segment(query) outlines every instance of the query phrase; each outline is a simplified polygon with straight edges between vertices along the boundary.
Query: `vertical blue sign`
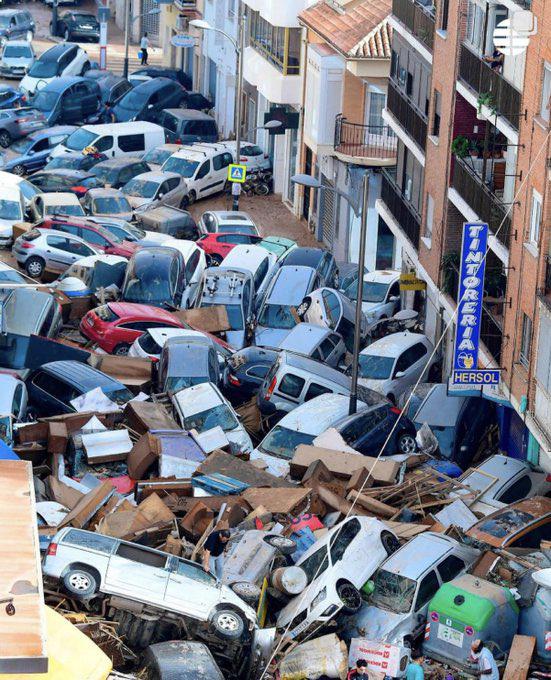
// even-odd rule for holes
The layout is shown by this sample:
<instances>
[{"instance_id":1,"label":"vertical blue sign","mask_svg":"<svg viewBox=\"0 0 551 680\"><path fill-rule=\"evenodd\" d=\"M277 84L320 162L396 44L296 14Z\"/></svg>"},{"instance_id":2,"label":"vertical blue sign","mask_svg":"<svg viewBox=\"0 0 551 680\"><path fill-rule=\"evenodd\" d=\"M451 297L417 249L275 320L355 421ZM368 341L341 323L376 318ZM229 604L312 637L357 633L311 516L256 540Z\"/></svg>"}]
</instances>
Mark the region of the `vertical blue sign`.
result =
<instances>
[{"instance_id":1,"label":"vertical blue sign","mask_svg":"<svg viewBox=\"0 0 551 680\"><path fill-rule=\"evenodd\" d=\"M488 224L482 223L464 223L460 268L456 339L454 351L454 382L457 371L476 371L477 367L484 284L485 258L488 235Z\"/></svg>"}]
</instances>

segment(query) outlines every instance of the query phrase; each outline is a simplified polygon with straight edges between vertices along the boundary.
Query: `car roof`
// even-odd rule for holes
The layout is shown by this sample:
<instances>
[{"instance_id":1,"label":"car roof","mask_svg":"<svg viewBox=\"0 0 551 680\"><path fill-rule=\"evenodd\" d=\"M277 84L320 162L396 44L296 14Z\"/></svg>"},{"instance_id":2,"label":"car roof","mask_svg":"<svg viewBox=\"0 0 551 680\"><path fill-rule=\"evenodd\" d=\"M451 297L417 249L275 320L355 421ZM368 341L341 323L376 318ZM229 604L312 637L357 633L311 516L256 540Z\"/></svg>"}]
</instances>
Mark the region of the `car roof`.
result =
<instances>
[{"instance_id":1,"label":"car roof","mask_svg":"<svg viewBox=\"0 0 551 680\"><path fill-rule=\"evenodd\" d=\"M54 235L63 237L80 243L85 244L90 248L95 248L90 244L89 244L83 239L77 235L50 228L33 227L33 230L40 232L41 236L45 236Z\"/></svg>"},{"instance_id":2,"label":"car roof","mask_svg":"<svg viewBox=\"0 0 551 680\"><path fill-rule=\"evenodd\" d=\"M44 192L38 195L46 206L49 205L67 205L80 204L78 199L76 195L70 192ZM81 217L85 217L84 215Z\"/></svg>"},{"instance_id":3,"label":"car roof","mask_svg":"<svg viewBox=\"0 0 551 680\"><path fill-rule=\"evenodd\" d=\"M213 407L222 403L223 400L217 388L210 382L206 382L179 391L173 395L173 399L175 399L185 415L191 415Z\"/></svg>"},{"instance_id":4,"label":"car roof","mask_svg":"<svg viewBox=\"0 0 551 680\"><path fill-rule=\"evenodd\" d=\"M149 319L162 321L167 320L175 321L175 317L167 310L149 305L136 303L122 302L111 302L107 303L111 310L121 318Z\"/></svg>"},{"instance_id":5,"label":"car roof","mask_svg":"<svg viewBox=\"0 0 551 680\"><path fill-rule=\"evenodd\" d=\"M274 264L276 260L276 256L265 249L253 244L238 244L227 254L222 263L222 267L240 266L247 269L256 270L265 259L269 259Z\"/></svg>"},{"instance_id":6,"label":"car roof","mask_svg":"<svg viewBox=\"0 0 551 680\"><path fill-rule=\"evenodd\" d=\"M294 351L300 353L309 354L311 350L315 347L326 337L335 332L330 329L314 324L301 322L297 324L279 344L279 349Z\"/></svg>"},{"instance_id":7,"label":"car roof","mask_svg":"<svg viewBox=\"0 0 551 680\"><path fill-rule=\"evenodd\" d=\"M130 260L141 266L147 261L147 266L151 266L151 260L155 259L161 262L167 262L167 260L179 259L183 257L180 252L175 249L162 246L153 246L155 247L140 248L133 253Z\"/></svg>"},{"instance_id":8,"label":"car roof","mask_svg":"<svg viewBox=\"0 0 551 680\"><path fill-rule=\"evenodd\" d=\"M35 332L42 319L45 308L54 304L55 300L51 294L29 288L16 288L8 291L0 291L0 301L4 301L4 306L3 313L7 323L7 330L18 335L27 336Z\"/></svg>"},{"instance_id":9,"label":"car roof","mask_svg":"<svg viewBox=\"0 0 551 680\"><path fill-rule=\"evenodd\" d=\"M470 472L463 478L462 483L466 483L470 475L475 475L480 471L497 478L501 482L511 479L520 472L530 472L530 467L526 461L499 454L496 454L488 458L475 468L470 469ZM492 480L487 477L483 488L487 486Z\"/></svg>"},{"instance_id":10,"label":"car roof","mask_svg":"<svg viewBox=\"0 0 551 680\"><path fill-rule=\"evenodd\" d=\"M66 42L64 43L59 43L50 48L40 55L39 59L42 61L56 61L67 52L76 47L79 47L74 43Z\"/></svg>"},{"instance_id":11,"label":"car roof","mask_svg":"<svg viewBox=\"0 0 551 680\"><path fill-rule=\"evenodd\" d=\"M506 521L499 521L499 519L508 513L526 513L535 518L527 523L530 524L541 518L551 515L551 498L540 496L535 496L530 498L524 499L508 505L484 517L472 526L466 532L467 535L478 540L484 541L492 545L497 546L501 545L512 535L526 526L526 522L520 525L515 523L510 524ZM504 535L498 537L491 534L483 529L484 525L491 526L497 522Z\"/></svg>"},{"instance_id":12,"label":"car roof","mask_svg":"<svg viewBox=\"0 0 551 680\"><path fill-rule=\"evenodd\" d=\"M254 224L253 220L248 213L241 211L212 210L210 211L204 211L213 215L218 224L221 224L227 222L237 222L250 223Z\"/></svg>"},{"instance_id":13,"label":"car roof","mask_svg":"<svg viewBox=\"0 0 551 680\"><path fill-rule=\"evenodd\" d=\"M312 379L321 378L331 381L346 389L350 389L351 383L350 378L339 371L322 363L308 357L282 349L279 360L280 365L286 364L288 366L303 370L310 373Z\"/></svg>"},{"instance_id":14,"label":"car roof","mask_svg":"<svg viewBox=\"0 0 551 680\"><path fill-rule=\"evenodd\" d=\"M192 109L172 108L163 110L168 113L179 119L194 120L202 120L215 121L215 119L204 112Z\"/></svg>"},{"instance_id":15,"label":"car roof","mask_svg":"<svg viewBox=\"0 0 551 680\"><path fill-rule=\"evenodd\" d=\"M282 304L287 305L292 304L297 305L301 303L305 295L310 282L315 275L315 270L310 267L302 266L289 266L278 270L270 288L266 302L270 304Z\"/></svg>"},{"instance_id":16,"label":"car roof","mask_svg":"<svg viewBox=\"0 0 551 680\"><path fill-rule=\"evenodd\" d=\"M418 333L412 333L406 331L390 334L376 341L361 351L361 355L365 355L385 356L397 358L403 351L420 342L425 344L429 342L425 335Z\"/></svg>"},{"instance_id":17,"label":"car roof","mask_svg":"<svg viewBox=\"0 0 551 680\"><path fill-rule=\"evenodd\" d=\"M460 545L455 539L438 533L430 532L425 532L414 537L393 554L381 565L381 569L415 580L421 576L432 565Z\"/></svg>"},{"instance_id":18,"label":"car roof","mask_svg":"<svg viewBox=\"0 0 551 680\"><path fill-rule=\"evenodd\" d=\"M136 91L140 93L146 93L154 92L158 90L162 87L167 84L171 84L172 85L177 84L175 80L160 76L158 76L142 82L137 85L131 90L128 92Z\"/></svg>"},{"instance_id":19,"label":"car roof","mask_svg":"<svg viewBox=\"0 0 551 680\"><path fill-rule=\"evenodd\" d=\"M350 400L348 395L330 394L322 394L298 406L284 416L277 424L294 431L312 435L319 435L336 423L348 413ZM363 402L359 402L359 407L364 406Z\"/></svg>"},{"instance_id":20,"label":"car roof","mask_svg":"<svg viewBox=\"0 0 551 680\"><path fill-rule=\"evenodd\" d=\"M14 40L9 40L4 46L4 47L11 46L15 46L19 47L24 46L28 46L32 48L32 44L29 42L25 40L18 40L12 39ZM2 10L0 10L1 14Z\"/></svg>"},{"instance_id":21,"label":"car roof","mask_svg":"<svg viewBox=\"0 0 551 680\"><path fill-rule=\"evenodd\" d=\"M316 268L321 259L327 251L320 248L308 247L298 247L291 250L282 262L282 267L284 266L301 265Z\"/></svg>"},{"instance_id":22,"label":"car roof","mask_svg":"<svg viewBox=\"0 0 551 680\"><path fill-rule=\"evenodd\" d=\"M150 131L163 131L162 127L155 123L144 121L133 121L131 122L122 122L102 124L93 124L81 126L85 129L91 132L96 132L99 134L125 133L136 132L136 133ZM127 156L125 160L129 160Z\"/></svg>"},{"instance_id":23,"label":"car roof","mask_svg":"<svg viewBox=\"0 0 551 680\"><path fill-rule=\"evenodd\" d=\"M72 126L66 125L64 126L54 126L35 131L27 135L27 139L39 140L48 137L56 135L69 135L74 131L78 129L78 126Z\"/></svg>"},{"instance_id":24,"label":"car roof","mask_svg":"<svg viewBox=\"0 0 551 680\"><path fill-rule=\"evenodd\" d=\"M399 279L400 275L400 272L396 270L375 270L364 275L364 282L373 282L390 284Z\"/></svg>"},{"instance_id":25,"label":"car roof","mask_svg":"<svg viewBox=\"0 0 551 680\"><path fill-rule=\"evenodd\" d=\"M108 265L114 265L126 262L126 258L120 256L102 253L102 254L87 256L79 259L70 266L79 266L87 268L91 268L95 266L96 262L101 262ZM66 235L65 232L58 232L55 230L48 229L40 231L45 234L54 232Z\"/></svg>"},{"instance_id":26,"label":"car roof","mask_svg":"<svg viewBox=\"0 0 551 680\"><path fill-rule=\"evenodd\" d=\"M172 178L176 178L181 179L181 175L172 172L154 171L151 171L143 173L137 175L131 179L136 179L161 183L166 180Z\"/></svg>"},{"instance_id":27,"label":"car roof","mask_svg":"<svg viewBox=\"0 0 551 680\"><path fill-rule=\"evenodd\" d=\"M123 387L119 381L84 363L73 360L62 360L43 364L38 370L42 370L65 379L85 391L89 391L101 385L118 386Z\"/></svg>"},{"instance_id":28,"label":"car roof","mask_svg":"<svg viewBox=\"0 0 551 680\"><path fill-rule=\"evenodd\" d=\"M82 170L70 168L59 168L49 169L45 168L38 171L29 177L30 182L35 175L41 174L45 174L48 176L61 176L74 177L80 179L88 178L94 176L87 170Z\"/></svg>"},{"instance_id":29,"label":"car roof","mask_svg":"<svg viewBox=\"0 0 551 680\"><path fill-rule=\"evenodd\" d=\"M0 16L12 15L15 14L24 12L28 13L28 10L17 9L13 8L14 9L1 9L0 12ZM9 41L10 43L13 41Z\"/></svg>"},{"instance_id":30,"label":"car roof","mask_svg":"<svg viewBox=\"0 0 551 680\"><path fill-rule=\"evenodd\" d=\"M84 78L80 76L58 76L48 83L42 89L47 92L62 92L64 91L73 85L79 83L85 83L90 84L92 81Z\"/></svg>"},{"instance_id":31,"label":"car roof","mask_svg":"<svg viewBox=\"0 0 551 680\"><path fill-rule=\"evenodd\" d=\"M93 188L87 191L87 195L94 197L104 197L111 196L120 197L124 197L124 195L120 189L109 188L101 187Z\"/></svg>"}]
</instances>

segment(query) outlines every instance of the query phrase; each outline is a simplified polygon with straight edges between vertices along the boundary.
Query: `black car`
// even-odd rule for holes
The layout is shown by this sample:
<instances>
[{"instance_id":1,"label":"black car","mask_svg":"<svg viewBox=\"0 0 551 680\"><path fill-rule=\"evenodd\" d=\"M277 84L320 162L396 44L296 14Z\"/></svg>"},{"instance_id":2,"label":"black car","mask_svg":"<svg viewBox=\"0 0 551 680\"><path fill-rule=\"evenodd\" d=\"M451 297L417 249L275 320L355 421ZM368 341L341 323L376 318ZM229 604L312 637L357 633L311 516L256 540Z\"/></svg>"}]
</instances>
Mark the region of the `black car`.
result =
<instances>
[{"instance_id":1,"label":"black car","mask_svg":"<svg viewBox=\"0 0 551 680\"><path fill-rule=\"evenodd\" d=\"M126 156L126 157L113 158L100 162L93 167L90 172L96 176L102 185L108 185L112 188L120 188L137 175L150 171L149 165L140 159Z\"/></svg>"},{"instance_id":2,"label":"black car","mask_svg":"<svg viewBox=\"0 0 551 680\"><path fill-rule=\"evenodd\" d=\"M281 267L286 266L306 266L315 269L319 275L321 282L320 286L338 287L339 279L339 274L336 262L334 256L329 252L320 248L308 247L299 247L288 251L288 255L283 258L281 262Z\"/></svg>"},{"instance_id":3,"label":"black car","mask_svg":"<svg viewBox=\"0 0 551 680\"><path fill-rule=\"evenodd\" d=\"M121 301L150 305L168 309L175 309L179 308L186 283L185 272L185 262L181 253L177 249L159 246L140 249L133 254L128 263L122 289L121 296Z\"/></svg>"},{"instance_id":4,"label":"black car","mask_svg":"<svg viewBox=\"0 0 551 680\"><path fill-rule=\"evenodd\" d=\"M402 414L401 410L389 403L384 403L383 402L368 406L354 414L341 419L334 427L340 433L346 444L364 455L371 456L377 456L385 443L399 417L400 421L384 450L384 455L403 454L413 454L417 449L415 438L417 430L411 420Z\"/></svg>"},{"instance_id":5,"label":"black car","mask_svg":"<svg viewBox=\"0 0 551 680\"><path fill-rule=\"evenodd\" d=\"M134 86L145 80L144 77L155 78L161 77L170 79L176 81L187 90L191 90L193 86L191 77L181 69L157 66L146 66L133 72L129 77L130 80Z\"/></svg>"},{"instance_id":6,"label":"black car","mask_svg":"<svg viewBox=\"0 0 551 680\"><path fill-rule=\"evenodd\" d=\"M107 159L107 155L100 153L91 153L89 154L82 154L77 156L65 155L56 156L49 161L44 168L44 170L53 170L62 169L87 171L97 164Z\"/></svg>"},{"instance_id":7,"label":"black car","mask_svg":"<svg viewBox=\"0 0 551 680\"><path fill-rule=\"evenodd\" d=\"M166 78L158 77L137 85L120 99L112 109L118 122L147 119L151 120L165 108L178 108L185 99L185 90L177 81Z\"/></svg>"},{"instance_id":8,"label":"black car","mask_svg":"<svg viewBox=\"0 0 551 680\"><path fill-rule=\"evenodd\" d=\"M73 124L82 123L98 113L99 105L99 89L97 84L80 76L61 76L54 79L38 91L32 102L33 106L44 114L49 125L62 124Z\"/></svg>"},{"instance_id":9,"label":"black car","mask_svg":"<svg viewBox=\"0 0 551 680\"><path fill-rule=\"evenodd\" d=\"M223 376L224 390L233 403L240 403L250 400L258 391L267 373L279 354L277 350L268 349L252 346L240 350L232 354L227 360Z\"/></svg>"},{"instance_id":10,"label":"black car","mask_svg":"<svg viewBox=\"0 0 551 680\"><path fill-rule=\"evenodd\" d=\"M31 407L41 416L57 415L76 411L71 401L99 387L109 399L121 405L133 398L132 393L119 381L84 363L71 360L48 362L31 373L26 381Z\"/></svg>"},{"instance_id":11,"label":"black car","mask_svg":"<svg viewBox=\"0 0 551 680\"><path fill-rule=\"evenodd\" d=\"M97 82L99 89L101 98L103 103L109 102L113 104L117 102L122 96L132 89L132 86L126 78L116 75L109 71L94 69L87 71L84 77L90 80Z\"/></svg>"},{"instance_id":12,"label":"black car","mask_svg":"<svg viewBox=\"0 0 551 680\"><path fill-rule=\"evenodd\" d=\"M209 111L214 107L214 103L210 100L205 97L202 93L195 91L187 91L183 105L183 108L192 109L205 112Z\"/></svg>"},{"instance_id":13,"label":"black car","mask_svg":"<svg viewBox=\"0 0 551 680\"><path fill-rule=\"evenodd\" d=\"M67 41L81 42L85 40L89 40L93 42L98 42L100 29L99 22L94 14L72 10L60 15L58 19L56 33L52 31L53 26L50 22L50 34L63 37Z\"/></svg>"},{"instance_id":14,"label":"black car","mask_svg":"<svg viewBox=\"0 0 551 680\"><path fill-rule=\"evenodd\" d=\"M19 39L31 42L34 36L35 28L35 23L30 11L11 8L0 10L0 38L4 38L6 41Z\"/></svg>"},{"instance_id":15,"label":"black car","mask_svg":"<svg viewBox=\"0 0 551 680\"><path fill-rule=\"evenodd\" d=\"M63 168L46 170L46 169L33 174L29 178L32 184L44 192L74 192L78 197L82 197L89 189L103 186L103 184L93 175L88 171Z\"/></svg>"}]
</instances>

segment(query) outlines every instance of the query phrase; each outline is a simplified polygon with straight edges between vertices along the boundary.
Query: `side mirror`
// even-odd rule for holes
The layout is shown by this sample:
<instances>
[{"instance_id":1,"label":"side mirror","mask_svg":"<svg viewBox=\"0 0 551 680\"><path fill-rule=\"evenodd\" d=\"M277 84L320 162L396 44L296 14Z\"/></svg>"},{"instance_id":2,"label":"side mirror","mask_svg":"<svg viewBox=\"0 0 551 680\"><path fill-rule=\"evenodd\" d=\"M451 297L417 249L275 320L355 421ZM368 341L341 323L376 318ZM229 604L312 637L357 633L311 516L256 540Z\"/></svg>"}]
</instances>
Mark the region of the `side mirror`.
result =
<instances>
[{"instance_id":1,"label":"side mirror","mask_svg":"<svg viewBox=\"0 0 551 680\"><path fill-rule=\"evenodd\" d=\"M389 297L389 302L395 302L399 300L399 296L394 295Z\"/></svg>"},{"instance_id":2,"label":"side mirror","mask_svg":"<svg viewBox=\"0 0 551 680\"><path fill-rule=\"evenodd\" d=\"M148 111L149 110L153 108L153 104L149 104L147 107Z\"/></svg>"},{"instance_id":3,"label":"side mirror","mask_svg":"<svg viewBox=\"0 0 551 680\"><path fill-rule=\"evenodd\" d=\"M396 378L400 378L404 376L405 374L405 372L403 371L397 371L394 376Z\"/></svg>"}]
</instances>

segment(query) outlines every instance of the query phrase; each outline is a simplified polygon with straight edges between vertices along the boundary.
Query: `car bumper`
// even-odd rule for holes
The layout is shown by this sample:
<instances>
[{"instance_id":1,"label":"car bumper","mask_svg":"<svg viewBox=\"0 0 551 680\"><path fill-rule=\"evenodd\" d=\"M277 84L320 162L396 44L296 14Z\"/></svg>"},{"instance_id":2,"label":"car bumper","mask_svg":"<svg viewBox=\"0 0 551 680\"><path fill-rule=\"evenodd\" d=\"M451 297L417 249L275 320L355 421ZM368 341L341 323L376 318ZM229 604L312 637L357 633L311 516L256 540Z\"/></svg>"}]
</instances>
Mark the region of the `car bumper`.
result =
<instances>
[{"instance_id":1,"label":"car bumper","mask_svg":"<svg viewBox=\"0 0 551 680\"><path fill-rule=\"evenodd\" d=\"M72 40L76 38L92 40L99 41L99 31L81 30L76 30L74 29L70 31Z\"/></svg>"},{"instance_id":2,"label":"car bumper","mask_svg":"<svg viewBox=\"0 0 551 680\"><path fill-rule=\"evenodd\" d=\"M4 77L23 78L26 74L27 70L26 67L16 66L11 67L9 66L0 66L0 75L3 75Z\"/></svg>"}]
</instances>

